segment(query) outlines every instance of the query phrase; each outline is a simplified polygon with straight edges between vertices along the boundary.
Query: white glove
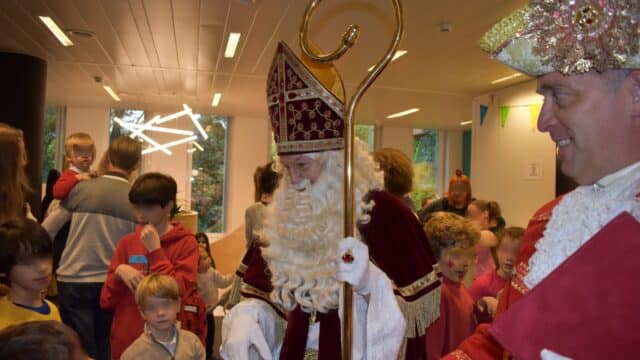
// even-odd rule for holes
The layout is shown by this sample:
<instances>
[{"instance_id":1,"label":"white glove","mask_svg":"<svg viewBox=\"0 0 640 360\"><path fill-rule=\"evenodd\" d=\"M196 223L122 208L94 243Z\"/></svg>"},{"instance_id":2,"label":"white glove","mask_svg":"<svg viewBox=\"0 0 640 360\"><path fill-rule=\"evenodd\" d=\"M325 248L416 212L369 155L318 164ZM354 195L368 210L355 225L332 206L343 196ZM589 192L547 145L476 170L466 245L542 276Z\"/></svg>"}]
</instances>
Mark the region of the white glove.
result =
<instances>
[{"instance_id":1,"label":"white glove","mask_svg":"<svg viewBox=\"0 0 640 360\"><path fill-rule=\"evenodd\" d=\"M228 334L223 334L224 339L220 349L220 353L223 358L227 360L250 360L249 353L257 353L263 360L272 360L271 352L257 321L250 316L240 314L236 314L233 318Z\"/></svg>"},{"instance_id":2,"label":"white glove","mask_svg":"<svg viewBox=\"0 0 640 360\"><path fill-rule=\"evenodd\" d=\"M347 237L338 245L338 269L337 276L340 281L349 283L355 292L363 296L370 294L370 267L368 247L358 239L351 237Z\"/></svg>"},{"instance_id":3,"label":"white glove","mask_svg":"<svg viewBox=\"0 0 640 360\"><path fill-rule=\"evenodd\" d=\"M540 357L541 355L541 360L571 360L571 358L566 357L547 349L543 349L541 352Z\"/></svg>"}]
</instances>

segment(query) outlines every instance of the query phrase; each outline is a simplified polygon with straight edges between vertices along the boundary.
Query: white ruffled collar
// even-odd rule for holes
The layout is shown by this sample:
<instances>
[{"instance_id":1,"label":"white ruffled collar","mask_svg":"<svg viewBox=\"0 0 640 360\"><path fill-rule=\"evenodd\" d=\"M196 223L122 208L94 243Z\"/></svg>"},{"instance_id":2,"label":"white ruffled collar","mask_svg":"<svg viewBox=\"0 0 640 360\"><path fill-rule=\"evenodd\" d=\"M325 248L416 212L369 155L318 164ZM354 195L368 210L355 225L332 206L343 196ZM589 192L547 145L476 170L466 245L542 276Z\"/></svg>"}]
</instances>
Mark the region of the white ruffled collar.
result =
<instances>
[{"instance_id":1,"label":"white ruffled collar","mask_svg":"<svg viewBox=\"0 0 640 360\"><path fill-rule=\"evenodd\" d=\"M529 271L524 280L526 286L530 289L534 287L591 238L614 218L624 211L628 212L640 221L640 202L636 196L640 190L640 161L603 178L593 185L581 186L565 196L553 210L551 218L545 229L543 236L535 245L536 251L529 261Z\"/></svg>"}]
</instances>

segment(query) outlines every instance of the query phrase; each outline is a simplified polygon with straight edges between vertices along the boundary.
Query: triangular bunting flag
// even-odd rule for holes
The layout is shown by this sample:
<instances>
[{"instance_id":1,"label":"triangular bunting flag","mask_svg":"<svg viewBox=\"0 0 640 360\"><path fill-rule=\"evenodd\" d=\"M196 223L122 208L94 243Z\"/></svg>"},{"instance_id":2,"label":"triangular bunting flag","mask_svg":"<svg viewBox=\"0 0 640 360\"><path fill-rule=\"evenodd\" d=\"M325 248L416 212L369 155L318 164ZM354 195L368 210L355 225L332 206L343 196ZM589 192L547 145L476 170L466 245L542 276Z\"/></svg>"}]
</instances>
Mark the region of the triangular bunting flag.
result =
<instances>
[{"instance_id":1,"label":"triangular bunting flag","mask_svg":"<svg viewBox=\"0 0 640 360\"><path fill-rule=\"evenodd\" d=\"M501 127L504 128L506 123L507 118L510 108L509 106L502 106L501 109Z\"/></svg>"},{"instance_id":2,"label":"triangular bunting flag","mask_svg":"<svg viewBox=\"0 0 640 360\"><path fill-rule=\"evenodd\" d=\"M537 120L541 111L542 104L530 104L529 107L530 115L531 129L534 130L536 129Z\"/></svg>"},{"instance_id":3,"label":"triangular bunting flag","mask_svg":"<svg viewBox=\"0 0 640 360\"><path fill-rule=\"evenodd\" d=\"M488 112L489 107L485 105L480 105L480 126L482 126Z\"/></svg>"}]
</instances>

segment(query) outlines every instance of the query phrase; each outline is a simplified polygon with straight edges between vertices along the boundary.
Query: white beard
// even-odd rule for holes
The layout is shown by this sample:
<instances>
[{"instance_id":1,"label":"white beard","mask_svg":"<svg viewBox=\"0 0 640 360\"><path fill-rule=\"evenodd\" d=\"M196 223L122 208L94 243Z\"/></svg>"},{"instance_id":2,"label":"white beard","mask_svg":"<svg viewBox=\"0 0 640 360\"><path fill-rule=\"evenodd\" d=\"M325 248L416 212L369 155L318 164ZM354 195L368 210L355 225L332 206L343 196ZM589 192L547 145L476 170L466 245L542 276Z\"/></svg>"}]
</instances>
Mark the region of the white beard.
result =
<instances>
[{"instance_id":1,"label":"white beard","mask_svg":"<svg viewBox=\"0 0 640 360\"><path fill-rule=\"evenodd\" d=\"M272 205L268 207L263 236L269 246L264 249L264 256L268 263L272 276L271 280L273 287L270 300L291 311L299 304L303 310L309 312L314 309L320 312L325 312L338 307L341 283L337 280L338 243L343 239L343 153L339 151L328 151L319 154L318 160L324 162L323 171L314 184L292 185L290 179L286 174L281 186L276 192ZM356 199L360 199L371 190L382 188L382 174L378 172L364 145L357 142L355 168Z\"/></svg>"}]
</instances>

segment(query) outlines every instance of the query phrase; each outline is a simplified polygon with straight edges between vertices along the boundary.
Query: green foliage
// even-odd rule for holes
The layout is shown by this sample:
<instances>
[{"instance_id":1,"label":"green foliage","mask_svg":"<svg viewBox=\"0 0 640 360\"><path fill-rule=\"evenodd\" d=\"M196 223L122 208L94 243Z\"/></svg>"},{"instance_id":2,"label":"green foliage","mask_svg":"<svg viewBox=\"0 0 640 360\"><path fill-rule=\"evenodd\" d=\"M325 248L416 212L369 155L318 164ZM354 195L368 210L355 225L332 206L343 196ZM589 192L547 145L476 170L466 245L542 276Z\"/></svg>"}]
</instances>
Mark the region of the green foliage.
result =
<instances>
[{"instance_id":1,"label":"green foliage","mask_svg":"<svg viewBox=\"0 0 640 360\"><path fill-rule=\"evenodd\" d=\"M374 151L375 135L375 127L372 125L355 125L354 132L355 130L355 136L364 142L368 144L369 150L370 152Z\"/></svg>"},{"instance_id":2,"label":"green foliage","mask_svg":"<svg viewBox=\"0 0 640 360\"><path fill-rule=\"evenodd\" d=\"M192 159L192 166L194 170L192 184L192 209L198 212L198 231L207 232L224 232L224 196L225 166L228 119L212 115L203 115L199 120L209 136L207 140L199 141L205 151L194 151Z\"/></svg>"},{"instance_id":3,"label":"green foliage","mask_svg":"<svg viewBox=\"0 0 640 360\"><path fill-rule=\"evenodd\" d=\"M423 199L428 198L434 198L436 194L437 168L438 130L421 130L420 132L414 133L413 146L414 182L414 189L411 196L414 205L416 209L420 209Z\"/></svg>"},{"instance_id":4,"label":"green foliage","mask_svg":"<svg viewBox=\"0 0 640 360\"><path fill-rule=\"evenodd\" d=\"M44 144L43 149L44 149L41 178L42 182L45 183L50 170L55 168L56 152L58 139L57 128L58 120L62 113L62 109L59 107L51 106L47 106L45 110L44 121ZM62 157L65 154L61 154Z\"/></svg>"}]
</instances>

